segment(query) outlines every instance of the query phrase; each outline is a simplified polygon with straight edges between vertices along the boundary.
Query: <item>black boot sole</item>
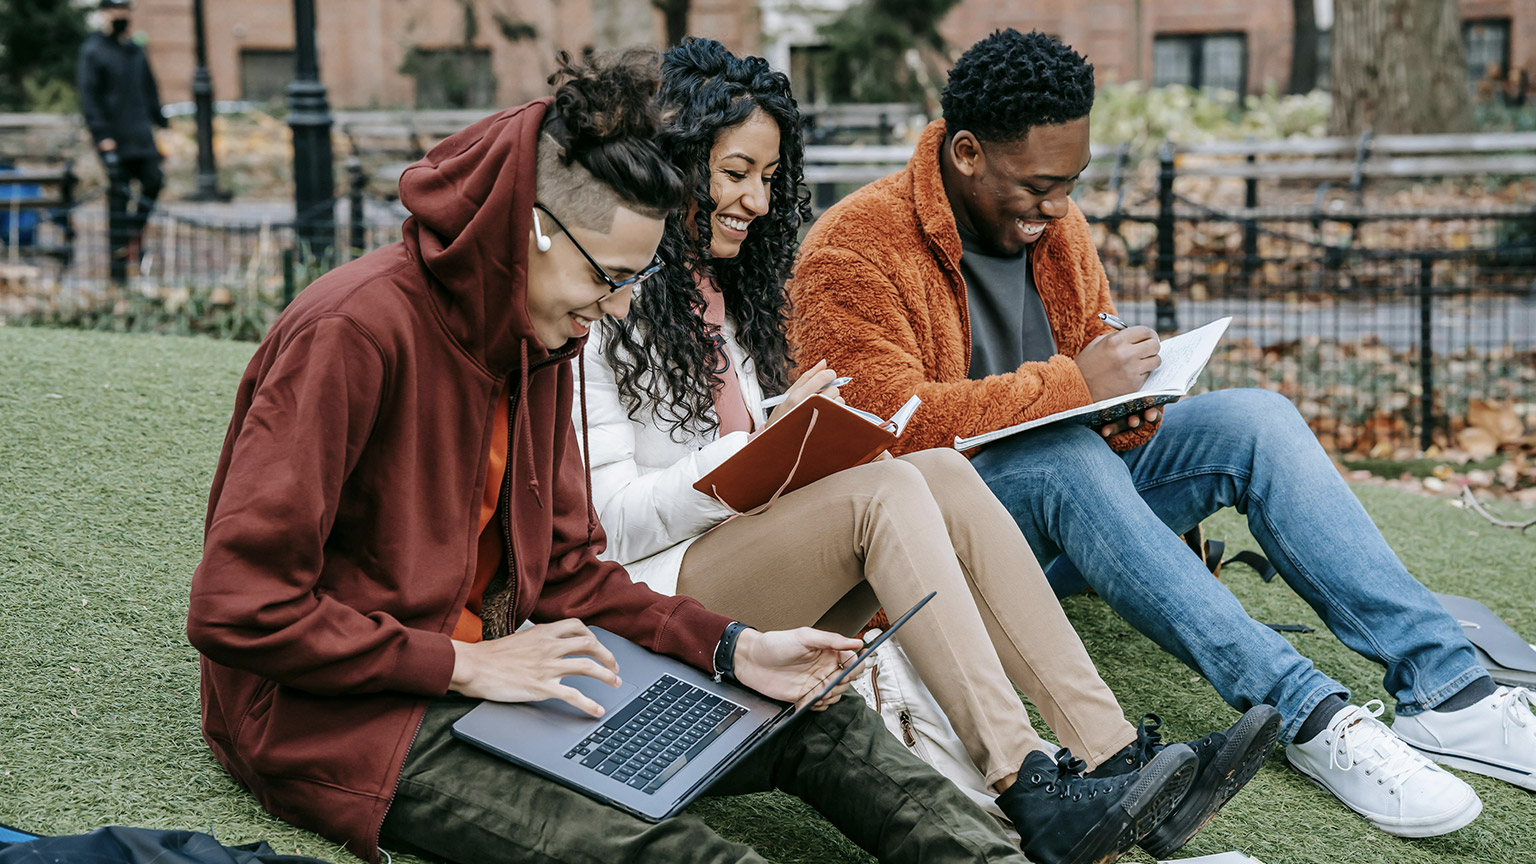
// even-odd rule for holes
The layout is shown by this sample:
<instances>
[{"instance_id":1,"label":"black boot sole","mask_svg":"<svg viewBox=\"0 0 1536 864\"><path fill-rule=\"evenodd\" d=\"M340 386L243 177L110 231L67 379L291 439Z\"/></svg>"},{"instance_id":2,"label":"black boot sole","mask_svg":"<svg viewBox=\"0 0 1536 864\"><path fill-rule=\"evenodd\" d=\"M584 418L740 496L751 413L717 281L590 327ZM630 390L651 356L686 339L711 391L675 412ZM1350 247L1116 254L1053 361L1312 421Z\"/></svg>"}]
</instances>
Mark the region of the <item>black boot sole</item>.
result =
<instances>
[{"instance_id":1,"label":"black boot sole","mask_svg":"<svg viewBox=\"0 0 1536 864\"><path fill-rule=\"evenodd\" d=\"M1168 818L1191 788L1199 764L1192 750L1181 744L1165 748L1139 772L1139 778L1101 820L1078 843L1059 864L1111 864L1135 846L1139 840Z\"/></svg>"},{"instance_id":2,"label":"black boot sole","mask_svg":"<svg viewBox=\"0 0 1536 864\"><path fill-rule=\"evenodd\" d=\"M1262 704L1249 710L1227 733L1228 741L1197 779L1185 798L1164 823L1156 827L1139 845L1156 860L1164 860L1181 848L1214 818L1218 812L1261 768L1278 738L1281 724L1280 713L1270 706Z\"/></svg>"}]
</instances>

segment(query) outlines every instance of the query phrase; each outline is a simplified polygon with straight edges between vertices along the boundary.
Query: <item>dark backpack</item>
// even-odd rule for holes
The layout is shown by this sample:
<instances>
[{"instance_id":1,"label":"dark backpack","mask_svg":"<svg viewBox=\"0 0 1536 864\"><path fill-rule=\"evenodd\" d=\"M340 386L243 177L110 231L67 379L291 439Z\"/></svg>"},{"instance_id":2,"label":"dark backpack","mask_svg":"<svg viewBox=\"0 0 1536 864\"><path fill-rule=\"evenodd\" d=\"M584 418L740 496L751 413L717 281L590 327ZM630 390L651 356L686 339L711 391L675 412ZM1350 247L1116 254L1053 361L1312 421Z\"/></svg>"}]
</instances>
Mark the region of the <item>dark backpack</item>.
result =
<instances>
[{"instance_id":1,"label":"dark backpack","mask_svg":"<svg viewBox=\"0 0 1536 864\"><path fill-rule=\"evenodd\" d=\"M87 834L6 841L5 836L25 838L25 834L7 829L7 833L0 837L0 864L100 864L104 862L124 862L128 864L271 864L327 864L319 859L275 853L264 841L235 847L222 846L212 835L190 831L158 830L113 826L99 828Z\"/></svg>"}]
</instances>

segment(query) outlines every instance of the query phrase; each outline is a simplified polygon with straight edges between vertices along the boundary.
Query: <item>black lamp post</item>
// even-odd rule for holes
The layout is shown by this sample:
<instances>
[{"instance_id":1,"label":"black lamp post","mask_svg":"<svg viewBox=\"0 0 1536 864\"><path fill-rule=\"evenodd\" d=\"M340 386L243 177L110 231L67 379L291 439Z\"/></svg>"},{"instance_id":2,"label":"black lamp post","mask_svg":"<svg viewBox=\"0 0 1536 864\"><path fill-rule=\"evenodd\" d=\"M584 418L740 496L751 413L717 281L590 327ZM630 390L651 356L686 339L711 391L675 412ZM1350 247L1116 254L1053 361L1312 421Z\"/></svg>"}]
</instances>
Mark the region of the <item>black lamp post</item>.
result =
<instances>
[{"instance_id":1,"label":"black lamp post","mask_svg":"<svg viewBox=\"0 0 1536 864\"><path fill-rule=\"evenodd\" d=\"M319 79L314 0L294 0L296 63L296 76L287 89L293 143L296 217L296 236L315 262L328 263L335 244L334 209L334 175L331 133L333 122L324 86Z\"/></svg>"},{"instance_id":2,"label":"black lamp post","mask_svg":"<svg viewBox=\"0 0 1536 864\"><path fill-rule=\"evenodd\" d=\"M207 63L206 34L203 0L193 0L196 65L192 87L196 112L198 155L198 184L194 199L204 201L220 200L225 197L218 190L216 166L213 148L213 88Z\"/></svg>"}]
</instances>

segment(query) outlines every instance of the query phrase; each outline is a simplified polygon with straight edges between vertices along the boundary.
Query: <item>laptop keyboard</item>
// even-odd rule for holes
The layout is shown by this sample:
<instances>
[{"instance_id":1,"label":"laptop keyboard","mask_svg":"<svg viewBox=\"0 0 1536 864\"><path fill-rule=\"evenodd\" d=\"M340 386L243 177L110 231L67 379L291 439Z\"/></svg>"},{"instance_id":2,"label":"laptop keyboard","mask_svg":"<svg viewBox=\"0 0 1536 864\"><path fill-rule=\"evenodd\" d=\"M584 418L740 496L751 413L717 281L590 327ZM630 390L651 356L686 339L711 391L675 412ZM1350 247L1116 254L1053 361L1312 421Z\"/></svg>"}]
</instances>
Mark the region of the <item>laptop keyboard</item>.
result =
<instances>
[{"instance_id":1,"label":"laptop keyboard","mask_svg":"<svg viewBox=\"0 0 1536 864\"><path fill-rule=\"evenodd\" d=\"M651 687L630 701L564 756L647 794L652 794L741 717L749 713L746 708L669 675L662 675Z\"/></svg>"}]
</instances>

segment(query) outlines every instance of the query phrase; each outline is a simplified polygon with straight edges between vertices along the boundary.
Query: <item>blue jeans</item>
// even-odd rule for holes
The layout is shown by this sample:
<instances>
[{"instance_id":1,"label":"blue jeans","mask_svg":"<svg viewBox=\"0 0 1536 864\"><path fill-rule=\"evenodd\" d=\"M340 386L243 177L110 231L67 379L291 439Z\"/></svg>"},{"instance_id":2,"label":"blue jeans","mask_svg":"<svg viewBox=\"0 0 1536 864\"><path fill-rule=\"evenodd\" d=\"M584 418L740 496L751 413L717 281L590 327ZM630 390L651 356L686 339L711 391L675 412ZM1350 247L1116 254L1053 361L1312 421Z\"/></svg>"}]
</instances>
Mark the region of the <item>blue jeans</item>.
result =
<instances>
[{"instance_id":1,"label":"blue jeans","mask_svg":"<svg viewBox=\"0 0 1536 864\"><path fill-rule=\"evenodd\" d=\"M1242 711L1260 702L1275 706L1283 715L1282 741L1290 741L1313 708L1329 694L1349 695L1345 688L1318 670L1282 636L1252 619L1179 536L1222 507L1232 506L1247 516L1250 531L1286 582L1346 646L1385 667L1384 688L1397 699L1397 711L1408 716L1439 704L1483 674L1459 626L1399 561L1288 399L1265 390L1226 390L1200 395L1166 407L1162 427L1148 444L1118 456L1093 429L1063 424L1005 439L986 448L972 463L1016 520L1061 597L1091 587L1132 625L1208 679L1227 703Z\"/></svg>"}]
</instances>

